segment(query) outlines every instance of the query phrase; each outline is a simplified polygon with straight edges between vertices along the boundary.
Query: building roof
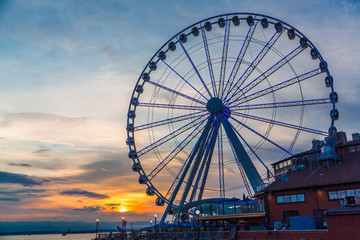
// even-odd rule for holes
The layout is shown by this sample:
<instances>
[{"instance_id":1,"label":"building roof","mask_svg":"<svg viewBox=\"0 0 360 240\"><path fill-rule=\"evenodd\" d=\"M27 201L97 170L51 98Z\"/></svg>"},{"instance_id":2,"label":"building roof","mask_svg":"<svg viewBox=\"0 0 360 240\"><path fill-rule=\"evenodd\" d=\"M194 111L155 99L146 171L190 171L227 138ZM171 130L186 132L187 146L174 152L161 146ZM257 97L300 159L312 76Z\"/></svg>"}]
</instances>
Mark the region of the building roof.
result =
<instances>
[{"instance_id":1,"label":"building roof","mask_svg":"<svg viewBox=\"0 0 360 240\"><path fill-rule=\"evenodd\" d=\"M323 166L319 168L313 163L313 168L307 167L303 169L299 170L291 171L287 172L286 176L288 177L288 181L283 181L280 177L267 187L262 190L262 192L277 191L321 186L341 184L349 183L360 182L360 158L356 155L353 156L355 157L347 158L339 164L332 163L329 167Z\"/></svg>"},{"instance_id":2,"label":"building roof","mask_svg":"<svg viewBox=\"0 0 360 240\"><path fill-rule=\"evenodd\" d=\"M326 211L326 215L339 215L356 214L360 214L360 206L347 207L343 206L338 206L340 207L333 208Z\"/></svg>"}]
</instances>

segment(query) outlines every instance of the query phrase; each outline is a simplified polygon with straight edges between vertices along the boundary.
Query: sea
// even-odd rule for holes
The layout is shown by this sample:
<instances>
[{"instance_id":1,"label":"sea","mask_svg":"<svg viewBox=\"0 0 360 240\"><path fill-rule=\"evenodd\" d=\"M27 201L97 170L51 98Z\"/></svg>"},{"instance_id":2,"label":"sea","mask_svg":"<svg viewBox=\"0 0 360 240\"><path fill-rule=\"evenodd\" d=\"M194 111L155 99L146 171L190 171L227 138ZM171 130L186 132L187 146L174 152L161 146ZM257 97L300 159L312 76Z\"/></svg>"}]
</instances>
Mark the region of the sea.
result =
<instances>
[{"instance_id":1,"label":"sea","mask_svg":"<svg viewBox=\"0 0 360 240\"><path fill-rule=\"evenodd\" d=\"M0 240L91 240L95 238L95 233L85 233L83 234L68 234L65 236L60 235L62 234L44 234L38 235L34 234L30 235L14 235L0 236Z\"/></svg>"}]
</instances>

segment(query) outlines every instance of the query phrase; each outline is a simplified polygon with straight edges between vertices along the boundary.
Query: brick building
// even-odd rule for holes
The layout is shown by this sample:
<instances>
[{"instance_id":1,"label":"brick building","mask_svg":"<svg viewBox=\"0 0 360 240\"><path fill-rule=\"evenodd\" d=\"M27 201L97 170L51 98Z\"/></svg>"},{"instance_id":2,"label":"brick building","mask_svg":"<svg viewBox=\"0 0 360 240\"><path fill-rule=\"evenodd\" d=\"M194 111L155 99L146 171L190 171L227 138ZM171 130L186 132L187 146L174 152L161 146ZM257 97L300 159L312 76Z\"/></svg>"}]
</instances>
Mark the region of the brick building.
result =
<instances>
[{"instance_id":1,"label":"brick building","mask_svg":"<svg viewBox=\"0 0 360 240\"><path fill-rule=\"evenodd\" d=\"M307 222L312 221L315 229L327 228L327 222L326 211L340 206L345 197L353 197L360 196L360 143L359 134L354 134L352 141L347 141L345 133L340 132L327 142L334 142L333 148L325 145L320 141L313 141L313 148L308 151L300 153L272 164L276 176L276 180L260 192L255 195L265 210L267 224L273 229L281 225L285 225L290 224L290 220L295 220L298 218L290 218L297 216L302 217L303 221ZM335 152L331 151L335 148ZM293 230L295 226L291 226Z\"/></svg>"}]
</instances>

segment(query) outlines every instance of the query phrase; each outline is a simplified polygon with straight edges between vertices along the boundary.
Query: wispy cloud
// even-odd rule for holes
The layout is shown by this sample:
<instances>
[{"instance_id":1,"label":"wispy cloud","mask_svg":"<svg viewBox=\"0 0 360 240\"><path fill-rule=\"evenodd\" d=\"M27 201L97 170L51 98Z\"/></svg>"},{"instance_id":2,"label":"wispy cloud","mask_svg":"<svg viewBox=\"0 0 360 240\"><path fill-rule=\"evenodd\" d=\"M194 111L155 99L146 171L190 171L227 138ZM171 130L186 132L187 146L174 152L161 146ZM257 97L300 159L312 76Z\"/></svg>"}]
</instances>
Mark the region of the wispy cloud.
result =
<instances>
[{"instance_id":1,"label":"wispy cloud","mask_svg":"<svg viewBox=\"0 0 360 240\"><path fill-rule=\"evenodd\" d=\"M60 192L61 195L79 196L82 196L90 198L103 199L109 198L109 196L101 194L95 193L96 192L91 192L83 190L74 189L72 190L68 190Z\"/></svg>"},{"instance_id":2,"label":"wispy cloud","mask_svg":"<svg viewBox=\"0 0 360 240\"><path fill-rule=\"evenodd\" d=\"M25 199L30 199L47 197L46 190L42 189L24 188L22 189L13 190L5 189L0 189L0 201L8 201L19 202Z\"/></svg>"},{"instance_id":3,"label":"wispy cloud","mask_svg":"<svg viewBox=\"0 0 360 240\"><path fill-rule=\"evenodd\" d=\"M98 206L91 206L87 207L89 206L85 206L81 208L72 209L75 211L79 211L90 212L94 212L102 210L102 208Z\"/></svg>"},{"instance_id":4,"label":"wispy cloud","mask_svg":"<svg viewBox=\"0 0 360 240\"><path fill-rule=\"evenodd\" d=\"M8 172L4 172L0 171L0 184L18 184L24 186L28 186L41 185L45 183L50 182L50 180L34 176L31 176L23 174L12 173Z\"/></svg>"}]
</instances>

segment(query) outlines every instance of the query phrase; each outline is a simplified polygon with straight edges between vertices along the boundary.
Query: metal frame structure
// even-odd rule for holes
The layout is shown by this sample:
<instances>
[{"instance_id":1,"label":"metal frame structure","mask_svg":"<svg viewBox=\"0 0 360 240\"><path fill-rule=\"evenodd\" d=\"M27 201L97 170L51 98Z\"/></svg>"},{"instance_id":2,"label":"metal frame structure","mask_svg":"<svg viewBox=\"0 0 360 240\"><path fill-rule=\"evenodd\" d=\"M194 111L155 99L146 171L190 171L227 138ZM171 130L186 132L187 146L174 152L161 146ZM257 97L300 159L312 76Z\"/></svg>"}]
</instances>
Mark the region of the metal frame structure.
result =
<instances>
[{"instance_id":1,"label":"metal frame structure","mask_svg":"<svg viewBox=\"0 0 360 240\"><path fill-rule=\"evenodd\" d=\"M128 156L134 161L133 170L139 173L139 183L148 185L147 195L157 195L156 205L168 204L160 222L164 222L167 215L176 213L178 220L183 213L178 209L187 209L187 214L193 213L185 206L211 197L205 196L207 192L218 192L219 199L229 199L228 192L239 189L238 185L228 186L226 176L232 170L226 165L231 161L238 169L237 177L243 180L243 187L250 196L265 185L256 165L262 165L268 175L273 173L266 167L269 160L261 149L265 145L281 152L284 158L290 156L300 134L311 134L328 136L335 131L334 122L340 116L335 106L339 96L334 91L333 81L326 63L315 46L307 37L294 27L276 18L254 13L231 13L212 17L198 22L180 31L167 41L152 57L138 78L129 106L127 118L127 142L130 151ZM330 121L321 125L331 126L328 131L311 127L315 124L312 120L304 125L305 106L308 109L331 105ZM293 132L288 144L279 143L282 130L276 132L275 128ZM284 39L290 42L299 39L298 43L288 47ZM279 109L284 110L283 119L277 119ZM216 171L218 187L214 189L213 179ZM291 109L298 109L298 115L289 121L293 114ZM320 90L314 94L312 84ZM330 88L330 95L322 95ZM314 60L318 62L318 67L313 67ZM156 184L169 184L157 188ZM149 139L145 140L144 136L147 131ZM169 180L164 180L165 176L171 176ZM295 65L302 65L297 70ZM292 99L296 94L299 99ZM255 136L261 139L254 141ZM310 54L306 53L310 48ZM286 115L286 111L292 112Z\"/></svg>"}]
</instances>

